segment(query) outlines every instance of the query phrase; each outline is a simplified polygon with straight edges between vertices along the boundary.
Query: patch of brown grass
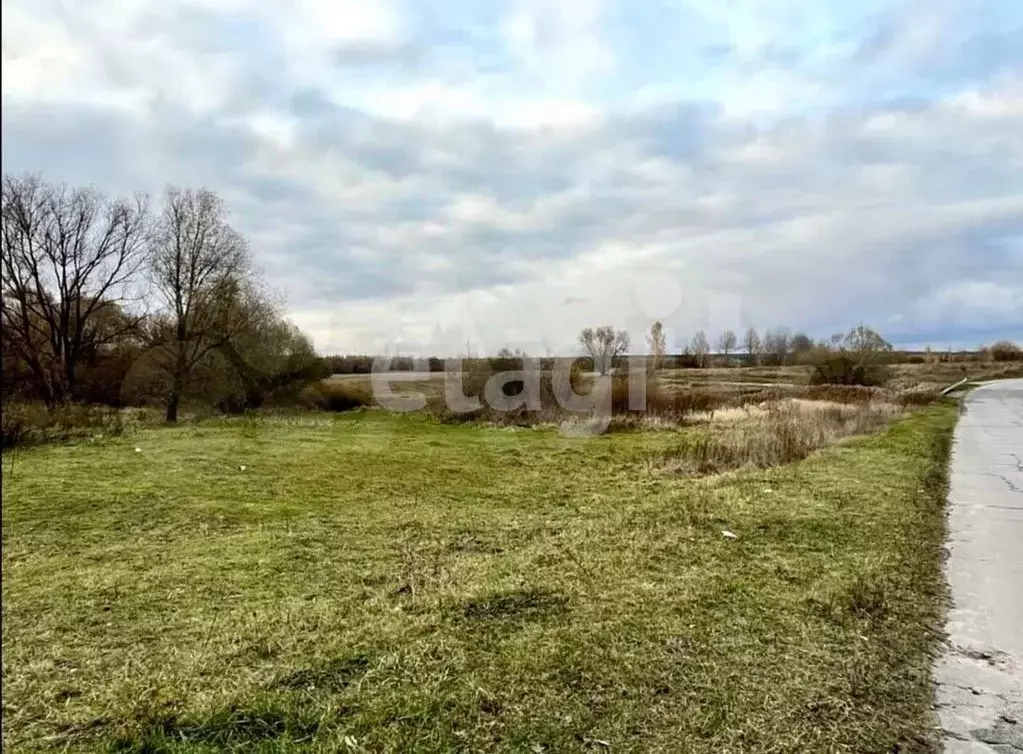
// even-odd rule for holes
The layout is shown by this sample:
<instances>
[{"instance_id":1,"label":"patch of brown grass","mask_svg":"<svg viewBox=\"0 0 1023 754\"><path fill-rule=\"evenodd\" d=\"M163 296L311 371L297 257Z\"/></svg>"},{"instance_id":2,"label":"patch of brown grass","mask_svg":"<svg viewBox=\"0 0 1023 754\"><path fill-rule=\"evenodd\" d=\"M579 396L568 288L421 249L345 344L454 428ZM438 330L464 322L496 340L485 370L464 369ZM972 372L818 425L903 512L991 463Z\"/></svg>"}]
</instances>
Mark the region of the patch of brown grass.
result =
<instances>
[{"instance_id":1,"label":"patch of brown grass","mask_svg":"<svg viewBox=\"0 0 1023 754\"><path fill-rule=\"evenodd\" d=\"M961 362L925 364L898 364L891 367L894 378L889 386L904 390L913 390L924 387L939 389L965 378L975 381L1016 378L1023 377L1023 365L1001 362L961 361Z\"/></svg>"},{"instance_id":2,"label":"patch of brown grass","mask_svg":"<svg viewBox=\"0 0 1023 754\"><path fill-rule=\"evenodd\" d=\"M479 423L497 426L528 426L558 424L564 421L592 417L597 411L569 411L558 402L558 380L570 379L573 390L579 395L589 395L595 389L608 389L607 404L611 417L610 430L615 431L657 428L672 428L688 422L701 423L718 416L731 415L745 407L760 407L787 400L858 406L888 402L901 406L922 406L940 398L934 386L919 387L909 392L882 388L835 385L807 385L718 383L710 382L685 386L658 378L645 380L645 397L633 402L627 375L616 375L604 384L592 376L575 370L570 375L544 371L540 374L538 404L518 406L510 409L492 405L485 397L486 383L495 372L484 366L455 375L448 375L449 379L459 378L462 396L478 399L481 405L474 410L456 411L449 406L442 388L427 392L427 410L442 423ZM511 401L522 389L522 385L509 385L510 392L505 394Z\"/></svg>"},{"instance_id":3,"label":"patch of brown grass","mask_svg":"<svg viewBox=\"0 0 1023 754\"><path fill-rule=\"evenodd\" d=\"M485 398L485 386L491 375L487 370L461 374L461 389L463 396L480 400L480 407L474 410L458 412L449 407L443 395L435 395L428 400L428 408L434 416L445 423L478 422L502 426L524 426L553 423L609 411L613 427L621 429L639 426L654 419L661 424L676 425L690 415L711 412L722 408L756 403L779 398L777 390L760 388L710 387L678 390L657 380L646 380L642 394L634 394L635 386L630 384L628 375L616 375L605 383L575 370L570 376L544 372L540 374L538 400L532 407L523 401L523 405L509 409L494 406ZM573 390L578 396L593 396L593 390L607 390L605 397L594 396L594 410L571 411L559 402L558 395L565 395L565 385L561 384L567 377ZM520 386L511 386L510 401L519 394Z\"/></svg>"},{"instance_id":4,"label":"patch of brown grass","mask_svg":"<svg viewBox=\"0 0 1023 754\"><path fill-rule=\"evenodd\" d=\"M885 426L903 412L895 403L882 402L850 403L786 400L746 410L746 416L738 420L719 424L686 438L663 455L663 465L666 470L681 475L707 475L746 467L767 468L797 461L848 436L868 433Z\"/></svg>"}]
</instances>

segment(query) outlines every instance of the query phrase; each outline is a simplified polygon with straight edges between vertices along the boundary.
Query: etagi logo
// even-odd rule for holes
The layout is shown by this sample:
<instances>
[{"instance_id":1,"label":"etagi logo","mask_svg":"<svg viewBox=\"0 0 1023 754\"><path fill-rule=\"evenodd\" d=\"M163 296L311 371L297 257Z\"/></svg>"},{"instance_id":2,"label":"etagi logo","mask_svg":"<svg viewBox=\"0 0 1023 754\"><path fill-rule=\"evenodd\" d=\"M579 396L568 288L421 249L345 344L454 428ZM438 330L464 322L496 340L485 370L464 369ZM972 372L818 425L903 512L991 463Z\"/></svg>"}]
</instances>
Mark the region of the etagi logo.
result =
<instances>
[{"instance_id":1,"label":"etagi logo","mask_svg":"<svg viewBox=\"0 0 1023 754\"><path fill-rule=\"evenodd\" d=\"M398 348L420 354L462 352L469 356L444 359L442 372L426 358L413 359L414 371L396 371L393 355L374 359L370 385L377 404L390 411L407 414L439 404L452 413L533 411L584 417L606 426L615 410L644 411L647 407L648 379L657 379L647 372L649 360L647 356L617 357L617 374L587 374L584 380L573 380L573 364L585 351L573 336L567 341L570 345L553 354L546 338L539 344L521 343L527 352L543 351L547 358L521 357L521 368L489 374L493 361L472 358L472 347L491 352L516 340L506 329L508 301L491 301L465 288L449 306L444 328L438 320L430 332L422 323L421 312L401 312L384 353L396 353ZM708 328L734 328L743 317L740 297L723 289L693 288L694 271L641 265L631 267L617 282L618 290L614 292L614 318L632 335L632 353L650 350L649 333L654 321L661 324L662 347L670 341L669 352L689 349L691 336ZM555 298L514 302L516 311L530 311L537 322L578 321L580 328L602 325L575 311L592 299L559 296ZM596 353L590 353L597 366L608 366ZM630 293L621 295L623 285Z\"/></svg>"},{"instance_id":2,"label":"etagi logo","mask_svg":"<svg viewBox=\"0 0 1023 754\"><path fill-rule=\"evenodd\" d=\"M428 399L425 393L395 390L395 384L442 381L444 408L456 414L473 413L485 408L494 412L549 411L557 406L564 414L587 418L591 429L606 430L612 415L614 381L623 381L628 397L628 411L642 411L646 408L647 378L643 359L623 359L625 369L617 374L586 374L587 387L580 392L573 382L574 357L560 357L549 360L544 370L544 359L522 357L522 368L497 372L487 376L481 392L477 395L466 389L466 379L475 379L472 362L458 358L446 359L444 372L429 372L429 362L417 360L415 372L392 372L393 357L381 357L374 361L371 382L374 397L380 406L393 412L404 413L422 410L427 406Z\"/></svg>"}]
</instances>

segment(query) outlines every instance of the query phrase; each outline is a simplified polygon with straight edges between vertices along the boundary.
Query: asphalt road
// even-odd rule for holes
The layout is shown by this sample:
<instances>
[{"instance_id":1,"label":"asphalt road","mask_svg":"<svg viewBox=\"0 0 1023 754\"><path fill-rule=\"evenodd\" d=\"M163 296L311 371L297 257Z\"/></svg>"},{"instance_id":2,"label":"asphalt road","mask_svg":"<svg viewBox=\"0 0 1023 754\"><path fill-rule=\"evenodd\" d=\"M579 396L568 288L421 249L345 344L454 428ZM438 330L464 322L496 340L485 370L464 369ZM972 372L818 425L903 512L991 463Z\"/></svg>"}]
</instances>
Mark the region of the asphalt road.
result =
<instances>
[{"instance_id":1,"label":"asphalt road","mask_svg":"<svg viewBox=\"0 0 1023 754\"><path fill-rule=\"evenodd\" d=\"M988 383L974 390L965 400L964 410L956 429L951 468L947 576L954 601L947 619L948 644L936 668L938 717L945 736L946 752L1023 752L1023 379Z\"/></svg>"}]
</instances>

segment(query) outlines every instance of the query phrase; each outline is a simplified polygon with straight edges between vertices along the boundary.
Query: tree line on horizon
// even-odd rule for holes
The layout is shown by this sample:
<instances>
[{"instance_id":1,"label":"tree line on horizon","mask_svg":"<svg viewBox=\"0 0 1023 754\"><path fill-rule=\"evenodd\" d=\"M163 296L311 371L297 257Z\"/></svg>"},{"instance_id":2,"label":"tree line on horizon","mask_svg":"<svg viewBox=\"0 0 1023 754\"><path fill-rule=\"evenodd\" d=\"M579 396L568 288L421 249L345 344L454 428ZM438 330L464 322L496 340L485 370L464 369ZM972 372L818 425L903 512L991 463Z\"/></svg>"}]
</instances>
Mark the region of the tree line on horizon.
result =
<instances>
[{"instance_id":1,"label":"tree line on horizon","mask_svg":"<svg viewBox=\"0 0 1023 754\"><path fill-rule=\"evenodd\" d=\"M162 405L168 421L176 421L183 401L198 401L230 413L258 407L268 401L292 401L304 387L332 374L372 372L374 355L317 355L310 339L288 320L280 297L268 288L255 269L247 239L231 226L223 200L211 190L168 187L159 204L142 195L110 198L93 189L49 183L37 175L2 176L2 237L0 241L0 354L3 401L41 401L49 407L75 402L112 405ZM653 368L751 364L770 366L812 362L837 351L893 353L889 343L864 325L824 342L781 328L759 332L753 327L741 334L726 329L712 341L701 329L676 353L668 353L662 323L654 322L649 333L647 362ZM585 368L605 373L629 351L628 333L609 326L584 329L579 337L579 356ZM446 371L445 358L393 358L390 369ZM526 354L505 348L494 357L478 359L494 370L519 369ZM987 357L1000 360L1020 359L1020 348L1005 341L987 348ZM548 369L556 360L547 356L540 361Z\"/></svg>"},{"instance_id":2,"label":"tree line on horizon","mask_svg":"<svg viewBox=\"0 0 1023 754\"><path fill-rule=\"evenodd\" d=\"M748 327L741 335L730 329L723 330L712 343L705 330L700 329L672 353L668 349L663 323L655 320L645 336L648 355L644 355L648 369L747 366L782 367L792 365L815 366L841 357L854 364L907 362L934 363L953 360L952 352L940 353L928 346L922 354L900 352L876 330L861 323L842 333L836 333L826 339L815 340L804 332L794 332L782 327L760 331L755 327ZM630 340L628 332L608 325L598 328L585 328L578 338L582 349L592 360L595 370L605 375L620 359L628 355ZM1012 341L1002 340L968 354L968 358L992 361L1023 361L1023 350Z\"/></svg>"},{"instance_id":3,"label":"tree line on horizon","mask_svg":"<svg viewBox=\"0 0 1023 754\"><path fill-rule=\"evenodd\" d=\"M869 353L892 363L933 363L959 361L1023 361L1023 349L1011 341L1004 340L970 351L937 350L928 347L921 351L899 351L872 328L860 325L826 339L815 340L804 333L778 328L761 331L754 327L743 331L741 340L735 331L726 330L714 340L715 349L705 331L700 330L690 339L672 349L668 347L662 323L655 321L646 335L647 352L643 354L629 353L631 342L627 331L608 326L583 329L578 339L579 350L575 355L535 357L542 369L552 369L555 363L568 359L580 361L583 368L596 372L609 371L612 365L620 366L624 357L644 361L649 369L663 369L754 366L773 367L801 365L811 366L830 356L846 353ZM367 354L336 354L323 357L330 374L371 374L379 357ZM522 350L504 347L491 356L458 356L462 364L486 363L493 371L518 369L529 355ZM444 372L449 369L449 359L437 356L424 357L394 356L388 362L388 371L419 371Z\"/></svg>"}]
</instances>

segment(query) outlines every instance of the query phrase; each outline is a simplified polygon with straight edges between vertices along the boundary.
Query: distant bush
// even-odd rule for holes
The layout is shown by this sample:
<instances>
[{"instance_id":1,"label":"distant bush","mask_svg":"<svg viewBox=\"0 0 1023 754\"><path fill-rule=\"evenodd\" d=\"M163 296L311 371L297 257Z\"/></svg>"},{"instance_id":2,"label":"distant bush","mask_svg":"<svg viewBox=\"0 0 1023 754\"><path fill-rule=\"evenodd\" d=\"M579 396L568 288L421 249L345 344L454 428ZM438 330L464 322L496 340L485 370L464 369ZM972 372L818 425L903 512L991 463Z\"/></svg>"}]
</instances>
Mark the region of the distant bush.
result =
<instances>
[{"instance_id":1,"label":"distant bush","mask_svg":"<svg viewBox=\"0 0 1023 754\"><path fill-rule=\"evenodd\" d=\"M1013 342L1008 340L1002 340L988 346L986 350L992 360L1000 362L1023 361L1023 349Z\"/></svg>"},{"instance_id":2,"label":"distant bush","mask_svg":"<svg viewBox=\"0 0 1023 754\"><path fill-rule=\"evenodd\" d=\"M373 405L374 401L370 389L366 386L344 380L325 380L306 387L299 395L299 402L308 408L325 411L342 412Z\"/></svg>"},{"instance_id":3,"label":"distant bush","mask_svg":"<svg viewBox=\"0 0 1023 754\"><path fill-rule=\"evenodd\" d=\"M886 385L890 377L890 372L885 365L863 363L846 354L831 355L815 365L810 378L810 385L837 385L874 387Z\"/></svg>"},{"instance_id":4,"label":"distant bush","mask_svg":"<svg viewBox=\"0 0 1023 754\"><path fill-rule=\"evenodd\" d=\"M661 365L661 369L676 369L687 368L694 369L700 367L700 360L696 355L690 354L668 354L664 356Z\"/></svg>"},{"instance_id":5,"label":"distant bush","mask_svg":"<svg viewBox=\"0 0 1023 754\"><path fill-rule=\"evenodd\" d=\"M522 370L524 362L522 358L514 356L499 356L488 359L490 369L494 372Z\"/></svg>"},{"instance_id":6,"label":"distant bush","mask_svg":"<svg viewBox=\"0 0 1023 754\"><path fill-rule=\"evenodd\" d=\"M332 355L322 357L324 369L328 374L371 374L376 358L371 355L359 355L347 354L345 355ZM388 365L388 371L411 371L415 369L414 360L410 357L394 357Z\"/></svg>"},{"instance_id":7,"label":"distant bush","mask_svg":"<svg viewBox=\"0 0 1023 754\"><path fill-rule=\"evenodd\" d=\"M894 363L907 364L920 364L929 363L926 356L912 354L896 353L893 358Z\"/></svg>"}]
</instances>

